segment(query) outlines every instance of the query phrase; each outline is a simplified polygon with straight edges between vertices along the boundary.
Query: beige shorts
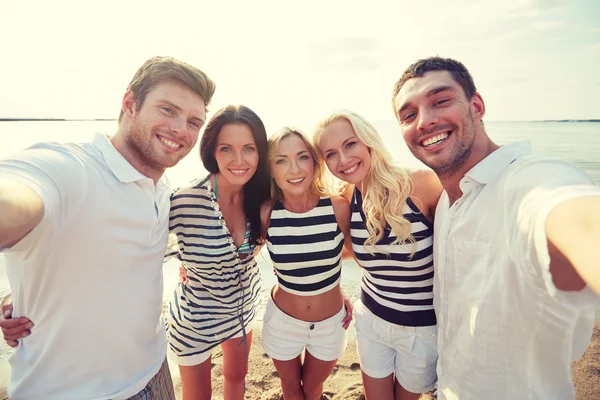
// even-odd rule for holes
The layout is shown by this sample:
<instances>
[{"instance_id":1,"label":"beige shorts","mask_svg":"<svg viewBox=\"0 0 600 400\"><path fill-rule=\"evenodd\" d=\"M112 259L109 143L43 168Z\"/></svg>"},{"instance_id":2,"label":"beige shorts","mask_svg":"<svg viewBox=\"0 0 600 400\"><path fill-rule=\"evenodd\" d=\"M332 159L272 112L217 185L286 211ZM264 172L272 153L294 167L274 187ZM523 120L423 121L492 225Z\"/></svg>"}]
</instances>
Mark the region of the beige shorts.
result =
<instances>
[{"instance_id":1,"label":"beige shorts","mask_svg":"<svg viewBox=\"0 0 600 400\"><path fill-rule=\"evenodd\" d=\"M338 359L345 351L347 344L347 330L342 327L342 321L346 315L346 311L343 305L340 311L331 317L319 322L308 322L296 319L286 314L277 307L271 297L269 297L264 317L261 344L264 350L271 358L281 361L285 361L293 359L300 355L304 349L317 359L324 361L332 361Z\"/></svg>"},{"instance_id":2,"label":"beige shorts","mask_svg":"<svg viewBox=\"0 0 600 400\"><path fill-rule=\"evenodd\" d=\"M354 309L357 347L362 371L367 375L374 378L384 378L395 372L396 378L403 388L414 393L423 393L433 389L437 381L436 367L437 361L437 326L417 327L410 327L392 324L376 316L357 299Z\"/></svg>"}]
</instances>

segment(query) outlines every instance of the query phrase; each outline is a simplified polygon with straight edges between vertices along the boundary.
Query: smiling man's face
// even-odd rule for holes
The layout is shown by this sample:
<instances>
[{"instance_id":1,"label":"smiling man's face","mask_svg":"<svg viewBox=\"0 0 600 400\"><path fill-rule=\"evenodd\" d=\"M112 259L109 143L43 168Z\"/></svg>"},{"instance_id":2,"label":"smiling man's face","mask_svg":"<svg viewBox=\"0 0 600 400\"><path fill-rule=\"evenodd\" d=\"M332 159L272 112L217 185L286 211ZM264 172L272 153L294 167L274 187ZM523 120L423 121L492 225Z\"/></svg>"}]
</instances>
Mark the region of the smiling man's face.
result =
<instances>
[{"instance_id":1,"label":"smiling man's face","mask_svg":"<svg viewBox=\"0 0 600 400\"><path fill-rule=\"evenodd\" d=\"M141 107L134 109L131 124L125 138L126 145L139 161L149 168L159 171L176 165L183 157L189 153L197 141L200 130L205 120L205 107L204 100L195 92L183 84L175 81L165 81L158 84L149 91Z\"/></svg>"},{"instance_id":2,"label":"smiling man's face","mask_svg":"<svg viewBox=\"0 0 600 400\"><path fill-rule=\"evenodd\" d=\"M404 140L414 156L431 168L439 175L447 174L457 170L471 157L471 152L476 135L476 127L480 122L482 115L472 110L482 101L480 94L475 93L472 99L467 98L462 88L452 77L448 71L428 71L420 77L412 78L405 82L395 98L393 103L396 116L400 124Z\"/></svg>"}]
</instances>

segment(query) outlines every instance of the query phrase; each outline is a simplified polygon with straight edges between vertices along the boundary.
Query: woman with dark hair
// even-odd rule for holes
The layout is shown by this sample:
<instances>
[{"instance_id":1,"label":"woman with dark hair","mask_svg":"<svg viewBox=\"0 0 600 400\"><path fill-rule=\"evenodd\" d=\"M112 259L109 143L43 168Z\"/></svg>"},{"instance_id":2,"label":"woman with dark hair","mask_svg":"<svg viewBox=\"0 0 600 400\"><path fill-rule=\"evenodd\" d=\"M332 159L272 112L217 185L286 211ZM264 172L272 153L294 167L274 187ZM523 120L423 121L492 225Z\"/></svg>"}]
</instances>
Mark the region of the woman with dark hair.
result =
<instances>
[{"instance_id":1,"label":"woman with dark hair","mask_svg":"<svg viewBox=\"0 0 600 400\"><path fill-rule=\"evenodd\" d=\"M261 204L270 196L270 183L267 165L268 154L265 128L259 117L246 106L227 106L216 113L208 123L201 140L200 153L203 164L210 173L207 177L192 182L190 186L176 190L171 197L170 236L167 259L176 256L182 263L187 279L178 285L171 300L168 324L168 357L179 365L184 399L211 399L211 350L220 344L223 352L224 399L243 399L245 378L252 335L252 325L255 315L255 306L260 290L260 275L254 256L255 251L262 241L260 212Z\"/></svg>"}]
</instances>

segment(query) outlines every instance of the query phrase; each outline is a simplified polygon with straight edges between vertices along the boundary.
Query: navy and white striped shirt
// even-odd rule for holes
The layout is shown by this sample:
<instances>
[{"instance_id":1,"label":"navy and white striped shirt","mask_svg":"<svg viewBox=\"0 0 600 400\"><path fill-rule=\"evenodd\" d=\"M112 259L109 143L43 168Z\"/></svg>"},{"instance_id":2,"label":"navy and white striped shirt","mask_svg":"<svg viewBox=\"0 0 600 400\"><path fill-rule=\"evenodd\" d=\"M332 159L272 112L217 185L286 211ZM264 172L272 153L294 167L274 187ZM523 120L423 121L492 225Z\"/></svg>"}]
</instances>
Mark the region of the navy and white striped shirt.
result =
<instances>
[{"instance_id":1,"label":"navy and white striped shirt","mask_svg":"<svg viewBox=\"0 0 600 400\"><path fill-rule=\"evenodd\" d=\"M433 304L433 226L408 197L404 207L404 217L412 224L411 233L417 244L408 243L391 245L396 238L395 233L388 226L376 247L369 248L371 254L364 248L364 243L368 236L365 220L365 215L362 209L362 197L360 191L355 188L351 206L351 230L352 244L355 255L363 269L363 277L361 283L361 301L373 314L393 324L408 326L431 326L437 324ZM411 256L413 249L415 253Z\"/></svg>"},{"instance_id":2,"label":"navy and white striped shirt","mask_svg":"<svg viewBox=\"0 0 600 400\"><path fill-rule=\"evenodd\" d=\"M261 285L259 270L253 256L255 244L250 243L251 248L246 258L241 258L226 225L219 207L210 186L210 178L206 177L193 183L190 187L179 189L171 196L170 227L170 243L167 259L174 256L181 260L187 272L188 282L177 286L170 305L168 337L169 349L180 357L191 356L208 351L226 340L239 334L253 319Z\"/></svg>"},{"instance_id":3,"label":"navy and white striped shirt","mask_svg":"<svg viewBox=\"0 0 600 400\"><path fill-rule=\"evenodd\" d=\"M327 292L339 284L341 277L341 255L344 242L344 236L337 222L330 198L321 198L316 207L305 213L294 213L286 210L281 202L277 203L273 208L266 240L268 249L276 270L279 286L287 292L302 296L311 296Z\"/></svg>"}]
</instances>

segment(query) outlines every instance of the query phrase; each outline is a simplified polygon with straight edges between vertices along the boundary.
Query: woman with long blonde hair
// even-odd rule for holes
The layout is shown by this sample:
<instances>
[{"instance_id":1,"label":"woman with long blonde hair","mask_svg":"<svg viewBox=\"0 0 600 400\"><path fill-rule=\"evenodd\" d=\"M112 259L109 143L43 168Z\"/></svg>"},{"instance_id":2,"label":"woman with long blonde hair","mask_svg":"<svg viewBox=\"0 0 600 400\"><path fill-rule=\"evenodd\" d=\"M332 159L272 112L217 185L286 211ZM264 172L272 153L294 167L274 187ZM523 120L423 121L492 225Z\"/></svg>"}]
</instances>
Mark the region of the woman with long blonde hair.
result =
<instances>
[{"instance_id":1,"label":"woman with long blonde hair","mask_svg":"<svg viewBox=\"0 0 600 400\"><path fill-rule=\"evenodd\" d=\"M324 382L345 350L347 342L346 329L351 321L351 311L344 308L344 298L340 287L342 250L349 233L350 214L348 201L340 196L331 196L325 188L322 175L326 170L315 149L300 131L286 128L269 139L268 165L272 181L272 202L266 203L261 212L267 247L277 275L277 284L272 289L265 312L261 343L264 350L273 360L281 381L283 394L286 400L317 400L321 398Z\"/></svg>"},{"instance_id":2,"label":"woman with long blonde hair","mask_svg":"<svg viewBox=\"0 0 600 400\"><path fill-rule=\"evenodd\" d=\"M391 157L374 127L358 114L344 109L332 113L320 121L314 133L314 142L332 174L348 184L343 194L350 202L352 248L357 261L364 271L361 283L361 295L355 306L356 336L365 392L367 400L407 400L418 399L420 394L433 389L437 380L436 371L436 318L433 306L433 216L442 188L434 173L422 171L408 172L394 165Z\"/></svg>"}]
</instances>

